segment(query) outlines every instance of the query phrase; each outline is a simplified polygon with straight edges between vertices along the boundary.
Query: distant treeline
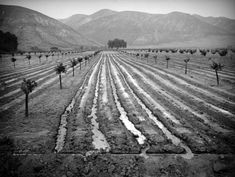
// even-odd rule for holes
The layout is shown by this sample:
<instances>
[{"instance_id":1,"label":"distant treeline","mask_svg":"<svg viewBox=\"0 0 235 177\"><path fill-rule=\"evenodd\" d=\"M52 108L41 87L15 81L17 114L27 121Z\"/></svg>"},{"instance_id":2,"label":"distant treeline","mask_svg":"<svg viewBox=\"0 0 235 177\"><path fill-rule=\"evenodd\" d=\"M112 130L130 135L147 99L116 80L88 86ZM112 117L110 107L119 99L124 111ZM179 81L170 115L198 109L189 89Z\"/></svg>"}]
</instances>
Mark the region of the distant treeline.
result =
<instances>
[{"instance_id":1,"label":"distant treeline","mask_svg":"<svg viewBox=\"0 0 235 177\"><path fill-rule=\"evenodd\" d=\"M109 40L108 43L108 48L126 48L127 46L127 42L121 39L115 39L113 40Z\"/></svg>"},{"instance_id":2,"label":"distant treeline","mask_svg":"<svg viewBox=\"0 0 235 177\"><path fill-rule=\"evenodd\" d=\"M0 30L0 52L13 52L17 50L18 43L17 38L14 34L12 34L9 32L4 33L4 32Z\"/></svg>"}]
</instances>

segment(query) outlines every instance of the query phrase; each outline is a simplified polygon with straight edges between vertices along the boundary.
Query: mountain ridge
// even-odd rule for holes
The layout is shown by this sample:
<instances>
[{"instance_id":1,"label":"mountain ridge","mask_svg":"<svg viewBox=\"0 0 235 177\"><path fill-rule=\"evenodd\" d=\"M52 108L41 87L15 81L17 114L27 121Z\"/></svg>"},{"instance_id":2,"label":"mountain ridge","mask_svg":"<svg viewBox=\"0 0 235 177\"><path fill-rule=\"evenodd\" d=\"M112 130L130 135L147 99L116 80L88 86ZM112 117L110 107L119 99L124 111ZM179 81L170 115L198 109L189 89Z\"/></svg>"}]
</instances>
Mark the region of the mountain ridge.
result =
<instances>
[{"instance_id":1,"label":"mountain ridge","mask_svg":"<svg viewBox=\"0 0 235 177\"><path fill-rule=\"evenodd\" d=\"M69 26L57 20L47 16L39 12L26 8L20 6L16 6L0 5L0 30L7 32L7 31L17 36L19 45L19 50L31 50L33 46L43 50L50 50L50 47L58 47L62 49L69 49L78 48L83 45L84 46L95 46L100 45L92 40L83 36L83 35Z\"/></svg>"},{"instance_id":2,"label":"mountain ridge","mask_svg":"<svg viewBox=\"0 0 235 177\"><path fill-rule=\"evenodd\" d=\"M224 42L220 45L234 45L234 36L233 27L235 24L235 20L224 17L213 17L213 20L209 17L198 16L176 11L166 14L153 14L135 11L114 11L107 9L103 9L90 15L86 15L75 23L72 20L68 25L85 35L105 45L109 39L118 38L122 38L127 41L129 46L154 45L158 45L175 42L182 42L202 40L205 41L205 39L211 40L213 37L215 40L219 47L220 40ZM223 19L222 22L216 24L212 22ZM100 12L102 16L94 18L95 14L99 14ZM210 45L210 41L205 42ZM214 41L211 45L215 45Z\"/></svg>"}]
</instances>

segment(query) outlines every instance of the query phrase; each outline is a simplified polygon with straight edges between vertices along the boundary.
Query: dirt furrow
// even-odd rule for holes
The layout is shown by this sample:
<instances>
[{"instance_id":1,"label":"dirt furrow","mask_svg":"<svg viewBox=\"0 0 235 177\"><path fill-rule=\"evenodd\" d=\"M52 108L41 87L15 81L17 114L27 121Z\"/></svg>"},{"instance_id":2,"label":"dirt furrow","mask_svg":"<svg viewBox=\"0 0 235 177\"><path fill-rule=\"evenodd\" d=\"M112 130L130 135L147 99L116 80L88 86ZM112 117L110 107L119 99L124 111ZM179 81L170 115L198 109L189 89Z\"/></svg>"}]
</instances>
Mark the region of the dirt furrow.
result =
<instances>
[{"instance_id":1,"label":"dirt furrow","mask_svg":"<svg viewBox=\"0 0 235 177\"><path fill-rule=\"evenodd\" d=\"M16 76L13 76L13 78L11 77L6 79L5 82L7 85L7 87L10 87L19 83L20 83L20 81L24 78L34 78L36 76L42 75L54 71L54 69L56 65L52 65L54 66L51 66L38 70L27 73L26 74L22 73ZM69 64L69 63L68 61L63 64L65 65Z\"/></svg>"},{"instance_id":2,"label":"dirt furrow","mask_svg":"<svg viewBox=\"0 0 235 177\"><path fill-rule=\"evenodd\" d=\"M75 104L78 100L80 96L81 92L81 90L84 86L92 70L97 63L95 63L85 75L84 79L81 85L77 90L70 103L65 109L64 113L61 115L60 120L60 125L58 129L57 139L56 141L55 152L59 152L63 149L65 141L67 130L67 125L68 119L71 113L74 109Z\"/></svg>"},{"instance_id":3,"label":"dirt furrow","mask_svg":"<svg viewBox=\"0 0 235 177\"><path fill-rule=\"evenodd\" d=\"M148 133L148 130L146 131L146 127L144 127L143 128L147 133L148 143L149 141L150 147L145 151L148 153L158 153L162 151L159 149L158 145L162 146L163 151L162 152L168 152L181 153L185 150L187 154L182 156L186 158L191 158L194 156L193 155L189 147L182 143L180 139L179 139L170 132L158 119L158 118L153 115L151 110L149 110L145 104L141 101L137 94L133 91L125 77L119 67L115 64L121 76L129 90L131 91L132 95L140 106L141 106L141 110L138 111L142 111L146 113L148 117L145 118L146 121L149 121L150 118L156 126L157 124L158 129L164 134L159 133L156 135L152 129L151 131L151 127L147 127L150 131ZM168 144L165 144L164 143L157 141L159 142L154 142L153 136L161 136L165 137L171 142L164 142ZM175 146L175 147L169 144L173 143ZM144 125L144 121L140 123ZM179 148L180 146L181 148L181 149ZM129 74L128 77L130 76ZM154 139L157 140L159 139Z\"/></svg>"},{"instance_id":4,"label":"dirt furrow","mask_svg":"<svg viewBox=\"0 0 235 177\"><path fill-rule=\"evenodd\" d=\"M43 72L44 70L46 74L47 71L49 71L54 67L47 67L49 68L45 68L41 70L33 72L28 73L25 75L21 74L23 75L19 77L9 78L4 82L7 84L7 87L10 87L14 85L18 82L20 82L18 81L25 77L26 78L31 76L35 76L33 75L40 73L45 73Z\"/></svg>"},{"instance_id":5,"label":"dirt furrow","mask_svg":"<svg viewBox=\"0 0 235 177\"><path fill-rule=\"evenodd\" d=\"M110 152L114 154L123 154L121 153L135 154L140 152L140 148L137 142L134 138L132 134L126 129L122 122L119 118L120 114L116 106L112 91L111 81L110 76L110 71L107 59L108 61L107 54L105 56L105 64L101 72L101 76L98 105L98 113L97 111L98 120L100 127L100 129L105 136L111 148Z\"/></svg>"},{"instance_id":6,"label":"dirt furrow","mask_svg":"<svg viewBox=\"0 0 235 177\"><path fill-rule=\"evenodd\" d=\"M17 78L28 77L43 71L46 70L51 69L55 67L56 63L58 63L59 62L55 60L54 62L44 64L37 66L33 66L31 65L29 69L29 67L25 67L22 69L20 69L16 68L17 71L12 72L14 73L0 74L0 80L6 82L7 84L11 82L16 80ZM60 62L62 62L66 65L70 63L68 60L68 59L64 60L60 60Z\"/></svg>"},{"instance_id":7,"label":"dirt furrow","mask_svg":"<svg viewBox=\"0 0 235 177\"><path fill-rule=\"evenodd\" d=\"M68 120L67 130L67 134L63 152L77 152L84 153L87 151L94 150L94 147L92 145L93 140L92 136L94 135L92 132L93 126L92 128L91 121L92 121L90 116L88 116L92 113L93 101L95 97L95 91L94 91L96 87L98 76L97 78L98 73L101 68L102 62L103 60L101 55L98 61L98 62L91 71L91 72L88 77L83 83L82 88L81 86L77 95L77 101L75 104L73 113Z\"/></svg>"},{"instance_id":8,"label":"dirt furrow","mask_svg":"<svg viewBox=\"0 0 235 177\"><path fill-rule=\"evenodd\" d=\"M142 145L145 143L146 137L137 129L136 128L134 124L129 120L128 115L125 109L119 100L120 99L124 98L126 100L130 99L122 84L122 83L117 75L117 71L114 68L112 64L110 64L111 70L111 84L114 97L116 105L119 111L120 115L120 119L128 130L131 132L141 146ZM115 77L115 81L114 79Z\"/></svg>"},{"instance_id":9,"label":"dirt furrow","mask_svg":"<svg viewBox=\"0 0 235 177\"><path fill-rule=\"evenodd\" d=\"M151 90L157 91L154 93L157 93L163 96L164 99L170 102L170 104L174 104L177 108L184 110L186 115L188 114L192 114L197 117L201 119L204 123L209 125L209 127L216 131L221 132L227 133L230 131L221 127L216 123L210 121L209 115L205 113L204 114L200 114L200 111L196 109L197 110L195 110L186 104L184 100L169 92L168 92L161 87L155 82L148 77L149 76L143 73L145 72L141 72L135 68L131 67L133 68L129 68L130 72L131 70L136 74L138 74L138 79L139 79L144 83L142 84L147 85L153 89Z\"/></svg>"},{"instance_id":10,"label":"dirt furrow","mask_svg":"<svg viewBox=\"0 0 235 177\"><path fill-rule=\"evenodd\" d=\"M202 69L201 65L196 64L198 65L193 64L192 60L191 62L190 60L189 68L191 72L194 72L198 74L205 75L205 73L208 77L213 78L215 77L215 73L214 72L209 66L210 66L211 62L210 64L209 62L204 65L209 67L207 67L203 68ZM180 70L184 71L185 65L184 60L183 62L183 58L182 61L175 61L176 58L174 57L172 61L171 60L171 65L175 68L179 70ZM235 79L235 77L234 73L226 72L221 71L220 73L221 79L230 80L228 81L233 80ZM164 62L160 63L162 64L162 65L166 63Z\"/></svg>"},{"instance_id":11,"label":"dirt furrow","mask_svg":"<svg viewBox=\"0 0 235 177\"><path fill-rule=\"evenodd\" d=\"M42 65L36 66L37 67L32 66L29 68L30 67L25 67L22 69L15 71L15 72L2 75L0 75L0 80L3 81L8 82L9 78L10 79L24 75L25 75L35 72L44 70L50 68L48 67L53 67L55 64L56 63L50 64L47 63Z\"/></svg>"},{"instance_id":12,"label":"dirt furrow","mask_svg":"<svg viewBox=\"0 0 235 177\"><path fill-rule=\"evenodd\" d=\"M185 81L195 87L202 88L206 91L210 91L208 92L215 95L215 97L222 97L220 98L225 99L225 103L227 101L231 101L235 102L235 95L233 93L225 91L226 90L222 90L219 88L214 88L205 86L197 81L197 80L190 78L184 75L177 74L177 73L170 70L165 70L160 67L157 65L150 65L143 62L134 60L133 58L129 56L123 55L118 55L122 57L124 56L126 60L132 58L131 61L133 61L133 62L141 65L144 66L149 67L147 68L153 70L157 71L161 71L164 72L165 75L168 74L175 76L180 79Z\"/></svg>"},{"instance_id":13,"label":"dirt furrow","mask_svg":"<svg viewBox=\"0 0 235 177\"><path fill-rule=\"evenodd\" d=\"M196 94L202 98L206 98L207 100L212 99L212 103L214 99L216 102L220 102L225 105L225 107L233 106L234 109L235 103L235 102L229 101L226 96L226 98L220 96L212 93L211 92L201 88L191 82L190 83L187 79L180 77L182 76L175 75L175 74L168 71L163 70L161 69L157 69L157 71L155 67L155 72L159 73L161 76L166 77L182 88L187 88L190 93L193 94L195 93ZM146 65L144 66L153 68L152 66ZM227 103L229 104L226 104Z\"/></svg>"},{"instance_id":14,"label":"dirt furrow","mask_svg":"<svg viewBox=\"0 0 235 177\"><path fill-rule=\"evenodd\" d=\"M183 60L186 58L191 58L190 63L191 69L194 70L204 71L202 72L206 71L205 70L210 72L213 73L213 72L210 67L211 62L210 62L209 58L212 58L213 61L213 57L209 56L202 59L202 56L200 55L188 55L180 54L180 56L179 58L179 54L165 54L168 55L173 59L171 62L173 66L177 65L182 70L183 67L184 69L184 64L185 64ZM226 75L235 77L233 76L235 76L235 72L234 72L232 67L230 66L225 65L225 68L220 72L223 73ZM164 54L159 54L158 52L158 58L161 60L157 60L163 65L167 64L166 63L164 60L165 56ZM154 61L154 59L149 57L149 60L153 59L152 60L153 63ZM151 54L150 55L151 57Z\"/></svg>"},{"instance_id":15,"label":"dirt furrow","mask_svg":"<svg viewBox=\"0 0 235 177\"><path fill-rule=\"evenodd\" d=\"M55 74L54 70L55 66L53 66L51 67L45 71L38 71L34 73L31 73L27 75L21 76L12 80L16 81L12 83L7 85L5 90L1 92L0 93L0 99L4 98L9 97L20 91L19 88L23 78L31 79L36 80L37 83L40 84L42 83L39 83L50 78L51 77L55 76ZM78 65L73 68L75 69L79 67ZM68 62L66 62L65 65L70 63ZM86 63L82 62L83 65L86 65L84 64ZM29 77L30 76L32 77Z\"/></svg>"},{"instance_id":16,"label":"dirt furrow","mask_svg":"<svg viewBox=\"0 0 235 177\"><path fill-rule=\"evenodd\" d=\"M19 75L23 74L27 74L35 70L37 70L35 71L43 69L48 68L48 65L46 64L44 64L42 65L30 68L25 68L25 67L16 71L15 71L11 73L1 74L0 76L0 80L2 81L6 81L7 79L12 77L13 78Z\"/></svg>"},{"instance_id":17,"label":"dirt furrow","mask_svg":"<svg viewBox=\"0 0 235 177\"><path fill-rule=\"evenodd\" d=\"M4 95L0 97L0 100L2 100L0 108L0 111L4 111L4 110L8 109L15 104L19 104L24 98L23 92L22 92L20 88L14 87L15 90L10 91L9 93L5 94ZM54 72L50 74L40 78L40 76L36 81L38 84L38 88L37 86L33 92L33 93L37 92L51 84L52 84L58 80L58 77ZM66 75L72 73L72 68L69 68L67 71ZM76 68L80 67L78 66L74 67Z\"/></svg>"},{"instance_id":18,"label":"dirt furrow","mask_svg":"<svg viewBox=\"0 0 235 177\"><path fill-rule=\"evenodd\" d=\"M103 67L105 60L104 58L103 63L102 62L97 76L97 80L95 88L95 95L93 100L93 104L92 108L91 113L88 117L92 118L91 119L92 129L93 137L92 135L93 140L92 144L94 145L95 149L99 149L97 150L103 149L103 150L108 152L110 150L110 146L107 141L104 135L99 129L99 123L97 121L97 109L98 105L97 105L99 93L100 77L102 69L103 71ZM103 58L103 55L102 56Z\"/></svg>"},{"instance_id":19,"label":"dirt furrow","mask_svg":"<svg viewBox=\"0 0 235 177\"><path fill-rule=\"evenodd\" d=\"M187 130L193 134L197 134L197 136L202 138L206 147L208 152L213 152L216 148L220 152L229 152L232 150L234 137L232 136L233 132L232 130L223 129L219 124L212 122L207 122L207 125L203 122L197 117L197 113L186 105L181 103L181 101L177 101L177 99L173 99L175 95L169 96L160 86L159 90L157 84L150 80L147 75L143 75L143 73L138 70L131 67L125 66L135 79L138 80L138 84L143 88L141 89L147 90L151 97L157 100L161 100L161 104L165 107L169 108L169 111L177 117L181 121L182 125L176 129L179 133L183 133ZM118 66L122 67L121 61ZM209 120L205 117L201 117L204 119ZM214 131L216 127L217 131ZM187 127L187 129L184 128ZM205 115L200 115L203 116Z\"/></svg>"},{"instance_id":20,"label":"dirt furrow","mask_svg":"<svg viewBox=\"0 0 235 177\"><path fill-rule=\"evenodd\" d=\"M146 95L149 100L149 95L143 90L138 86L138 85L128 73L125 69L124 73L125 72L127 78L126 83L132 91L135 96L139 102L139 103L145 112L148 114L149 118L153 121L164 134L175 146L179 146L182 148L181 150L179 149L178 148L178 153L182 153L183 152L182 149L183 149L186 151L186 154L181 156L184 156L182 157L189 159L193 157L193 154L189 147L183 143L180 139L171 133L158 119L153 113L152 115L152 111L146 106L144 102L142 102L141 98L138 98L138 94L136 94L134 90L133 91L128 83L128 79L132 80L132 84L135 85L139 92L141 92L146 98ZM122 74L123 76L123 78L125 78L124 75L121 73L124 72L120 70L121 68L119 70L120 74ZM173 147L171 148L175 149L172 151L177 151L177 148ZM152 151L147 150L147 153Z\"/></svg>"},{"instance_id":21,"label":"dirt furrow","mask_svg":"<svg viewBox=\"0 0 235 177\"><path fill-rule=\"evenodd\" d=\"M143 72L149 75L155 82L159 82L159 85L161 82L162 87L167 90L172 92L176 95L181 96L181 98L187 102L190 102L187 104L191 105L191 104L195 106L197 108L204 111L204 112L208 112L209 115L216 115L212 117L215 118L220 122L221 122L220 116L221 117L222 116L226 118L227 119L223 122L226 123L230 127L234 125L234 123L233 118L234 118L233 114L217 106L214 106L218 104L214 100L214 103L215 105L213 105L204 100L201 99L194 95L188 93L187 90L182 89L177 87L177 85L176 85L169 80L168 81L168 77L164 78L163 76L156 74L155 69L154 71L145 69L143 69L143 65L141 65L141 67L137 65L133 65L133 63L123 60L121 60L137 68ZM185 98L187 95L187 99Z\"/></svg>"},{"instance_id":22,"label":"dirt furrow","mask_svg":"<svg viewBox=\"0 0 235 177\"><path fill-rule=\"evenodd\" d=\"M47 78L51 77L55 75L55 72L53 70L49 70L49 71L38 74L28 78L26 77L19 78L18 77L19 81L15 82L12 84L7 86L5 90L0 94L1 96L0 95L0 100L11 96L18 92L20 92L20 85L22 82L23 78L32 79L36 81L38 84L41 81L46 79Z\"/></svg>"},{"instance_id":23,"label":"dirt furrow","mask_svg":"<svg viewBox=\"0 0 235 177\"><path fill-rule=\"evenodd\" d=\"M44 69L41 69L37 71L31 72L27 74L23 74L19 77L12 79L6 81L6 84L8 84L7 87L11 87L11 86L16 84L17 83L19 82L14 82L12 81L21 80L23 78L34 77L32 76L45 74L47 73L54 70L55 66L51 66Z\"/></svg>"},{"instance_id":24,"label":"dirt furrow","mask_svg":"<svg viewBox=\"0 0 235 177\"><path fill-rule=\"evenodd\" d=\"M194 152L212 152L217 147L212 147L216 144L212 143L211 145L210 139L206 136L200 137L200 135L198 131L186 131L189 127L187 128L181 125L174 124L169 122L169 118L167 121L167 119L162 117L162 114L156 107L155 108L153 103L151 104L150 102L154 102L153 98L151 98L155 95L149 96L151 95L145 95L143 96L144 91L142 90L137 90L139 89L134 86L138 83L134 81L130 81L131 84L130 84L134 91L138 92L137 93L140 97L150 109L151 110L159 117L164 124L165 125L176 135L186 141L187 143ZM220 144L223 148L224 149L226 149L226 146L224 147L224 144ZM127 79L129 78L125 71L124 73ZM229 152L231 150L227 148ZM122 68L120 68L124 70L126 69ZM147 88L146 86L143 88ZM123 67L119 65L121 64L118 65L121 67Z\"/></svg>"},{"instance_id":25,"label":"dirt furrow","mask_svg":"<svg viewBox=\"0 0 235 177\"><path fill-rule=\"evenodd\" d=\"M2 73L0 74L0 78L1 82L3 79L4 81L9 77L13 77L13 78L19 75L26 74L30 73L35 70L35 71L39 71L45 69L54 65L59 61L62 62L68 62L68 58L59 59L59 57L56 61L55 57L52 61L48 62L46 62L38 63L38 59L33 58L30 60L35 61L36 61L36 65L32 63L30 64L32 65L28 66L28 61L25 60L23 67L19 67L16 63L16 68L11 71L9 71L6 73ZM10 61L8 65L12 66L12 62L11 64ZM6 66L3 67L6 68Z\"/></svg>"}]
</instances>

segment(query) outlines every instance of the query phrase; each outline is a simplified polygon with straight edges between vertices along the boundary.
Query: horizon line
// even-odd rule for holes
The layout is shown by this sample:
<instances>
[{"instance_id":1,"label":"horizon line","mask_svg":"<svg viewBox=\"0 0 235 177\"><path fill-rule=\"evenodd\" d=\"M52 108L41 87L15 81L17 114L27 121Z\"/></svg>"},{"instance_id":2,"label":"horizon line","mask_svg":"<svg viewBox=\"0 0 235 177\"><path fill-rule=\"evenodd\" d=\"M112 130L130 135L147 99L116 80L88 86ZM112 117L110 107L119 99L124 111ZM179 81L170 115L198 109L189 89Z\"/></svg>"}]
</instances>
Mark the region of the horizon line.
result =
<instances>
[{"instance_id":1,"label":"horizon line","mask_svg":"<svg viewBox=\"0 0 235 177\"><path fill-rule=\"evenodd\" d=\"M202 17L209 18L209 17L216 18L225 18L233 20L235 20L235 18L228 17L224 16L215 16L209 15L211 16L205 16L200 14L194 13L191 14L186 12L178 11L177 10L166 13L152 13L144 11L128 10L114 10L106 8L105 8L92 12L94 13L86 14L82 13L78 13L62 18L54 18L57 19L61 20L62 19L66 19L71 17L75 15L84 15L89 16L94 14L100 11L105 10L109 10L115 12L136 12L148 14L153 15L165 15L176 12L185 14L190 15L198 15ZM50 17L53 18L55 17Z\"/></svg>"},{"instance_id":2,"label":"horizon line","mask_svg":"<svg viewBox=\"0 0 235 177\"><path fill-rule=\"evenodd\" d=\"M194 13L191 14L186 12L178 11L177 10L166 13L152 13L144 11L130 10L114 10L107 8L102 8L89 14L81 13L76 13L66 17L60 18L56 18L46 14L40 11L33 9L31 9L31 8L19 5L12 5L4 4L0 4L2 6L12 6L24 8L32 10L40 13L49 17L57 20L61 20L69 18L76 15L84 15L89 16L94 14L100 11L105 10L109 10L115 12L136 12L148 14L153 15L165 15L176 12L185 14L190 15L198 15L202 17L208 18L212 17L213 18L225 18L233 20L235 20L235 18L228 17L224 16L215 16L209 15L211 16L205 16L200 14Z\"/></svg>"}]
</instances>

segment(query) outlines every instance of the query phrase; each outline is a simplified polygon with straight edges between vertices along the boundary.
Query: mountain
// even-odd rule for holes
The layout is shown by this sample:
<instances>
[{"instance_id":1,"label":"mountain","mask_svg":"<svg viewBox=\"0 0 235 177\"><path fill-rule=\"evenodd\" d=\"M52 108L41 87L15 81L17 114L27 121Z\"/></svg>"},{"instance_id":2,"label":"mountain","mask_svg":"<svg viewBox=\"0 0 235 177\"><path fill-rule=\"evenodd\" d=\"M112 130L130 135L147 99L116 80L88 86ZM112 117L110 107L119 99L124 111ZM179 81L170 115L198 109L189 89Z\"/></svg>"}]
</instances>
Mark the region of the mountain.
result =
<instances>
[{"instance_id":1,"label":"mountain","mask_svg":"<svg viewBox=\"0 0 235 177\"><path fill-rule=\"evenodd\" d=\"M203 17L199 15L197 15L195 14L194 16L199 19L214 26L224 30L230 33L234 33L235 35L235 30L234 32L235 26L235 20L233 19L231 19L223 17Z\"/></svg>"},{"instance_id":2,"label":"mountain","mask_svg":"<svg viewBox=\"0 0 235 177\"><path fill-rule=\"evenodd\" d=\"M87 22L93 21L100 18L111 15L117 12L110 10L106 9L102 9L104 10L101 10L91 15L89 15L77 14L65 19L58 19L58 20L67 25L73 27L71 28L77 29L84 24L89 23Z\"/></svg>"},{"instance_id":3,"label":"mountain","mask_svg":"<svg viewBox=\"0 0 235 177\"><path fill-rule=\"evenodd\" d=\"M17 6L12 6L0 5L0 30L7 32L13 33L17 36L19 45L18 46L18 50L31 50L33 46L43 50L48 50L52 47L58 47L61 49L69 49L78 48L82 45L83 46L95 46L99 45L99 44L85 37L70 27L59 21L54 19L35 11L25 8Z\"/></svg>"},{"instance_id":4,"label":"mountain","mask_svg":"<svg viewBox=\"0 0 235 177\"><path fill-rule=\"evenodd\" d=\"M60 20L63 24L64 23L69 26L73 26L74 24L74 27L79 27L79 24L82 24L82 20L87 16L82 14L81 14L77 14L70 17L71 18L63 19L59 19L59 22Z\"/></svg>"},{"instance_id":5,"label":"mountain","mask_svg":"<svg viewBox=\"0 0 235 177\"><path fill-rule=\"evenodd\" d=\"M185 47L189 45L195 47L205 46L206 47L215 47L231 45L235 45L235 34L233 30L235 24L234 20L222 17L216 18L210 18L178 12L174 12L167 14L150 14L141 12L129 11L122 11L120 12L104 9L91 15L82 15L74 16L61 20L64 23L70 26L77 31L81 32L82 34L99 42L105 45L109 39L120 38L127 40L128 46L160 46L175 45Z\"/></svg>"}]
</instances>

